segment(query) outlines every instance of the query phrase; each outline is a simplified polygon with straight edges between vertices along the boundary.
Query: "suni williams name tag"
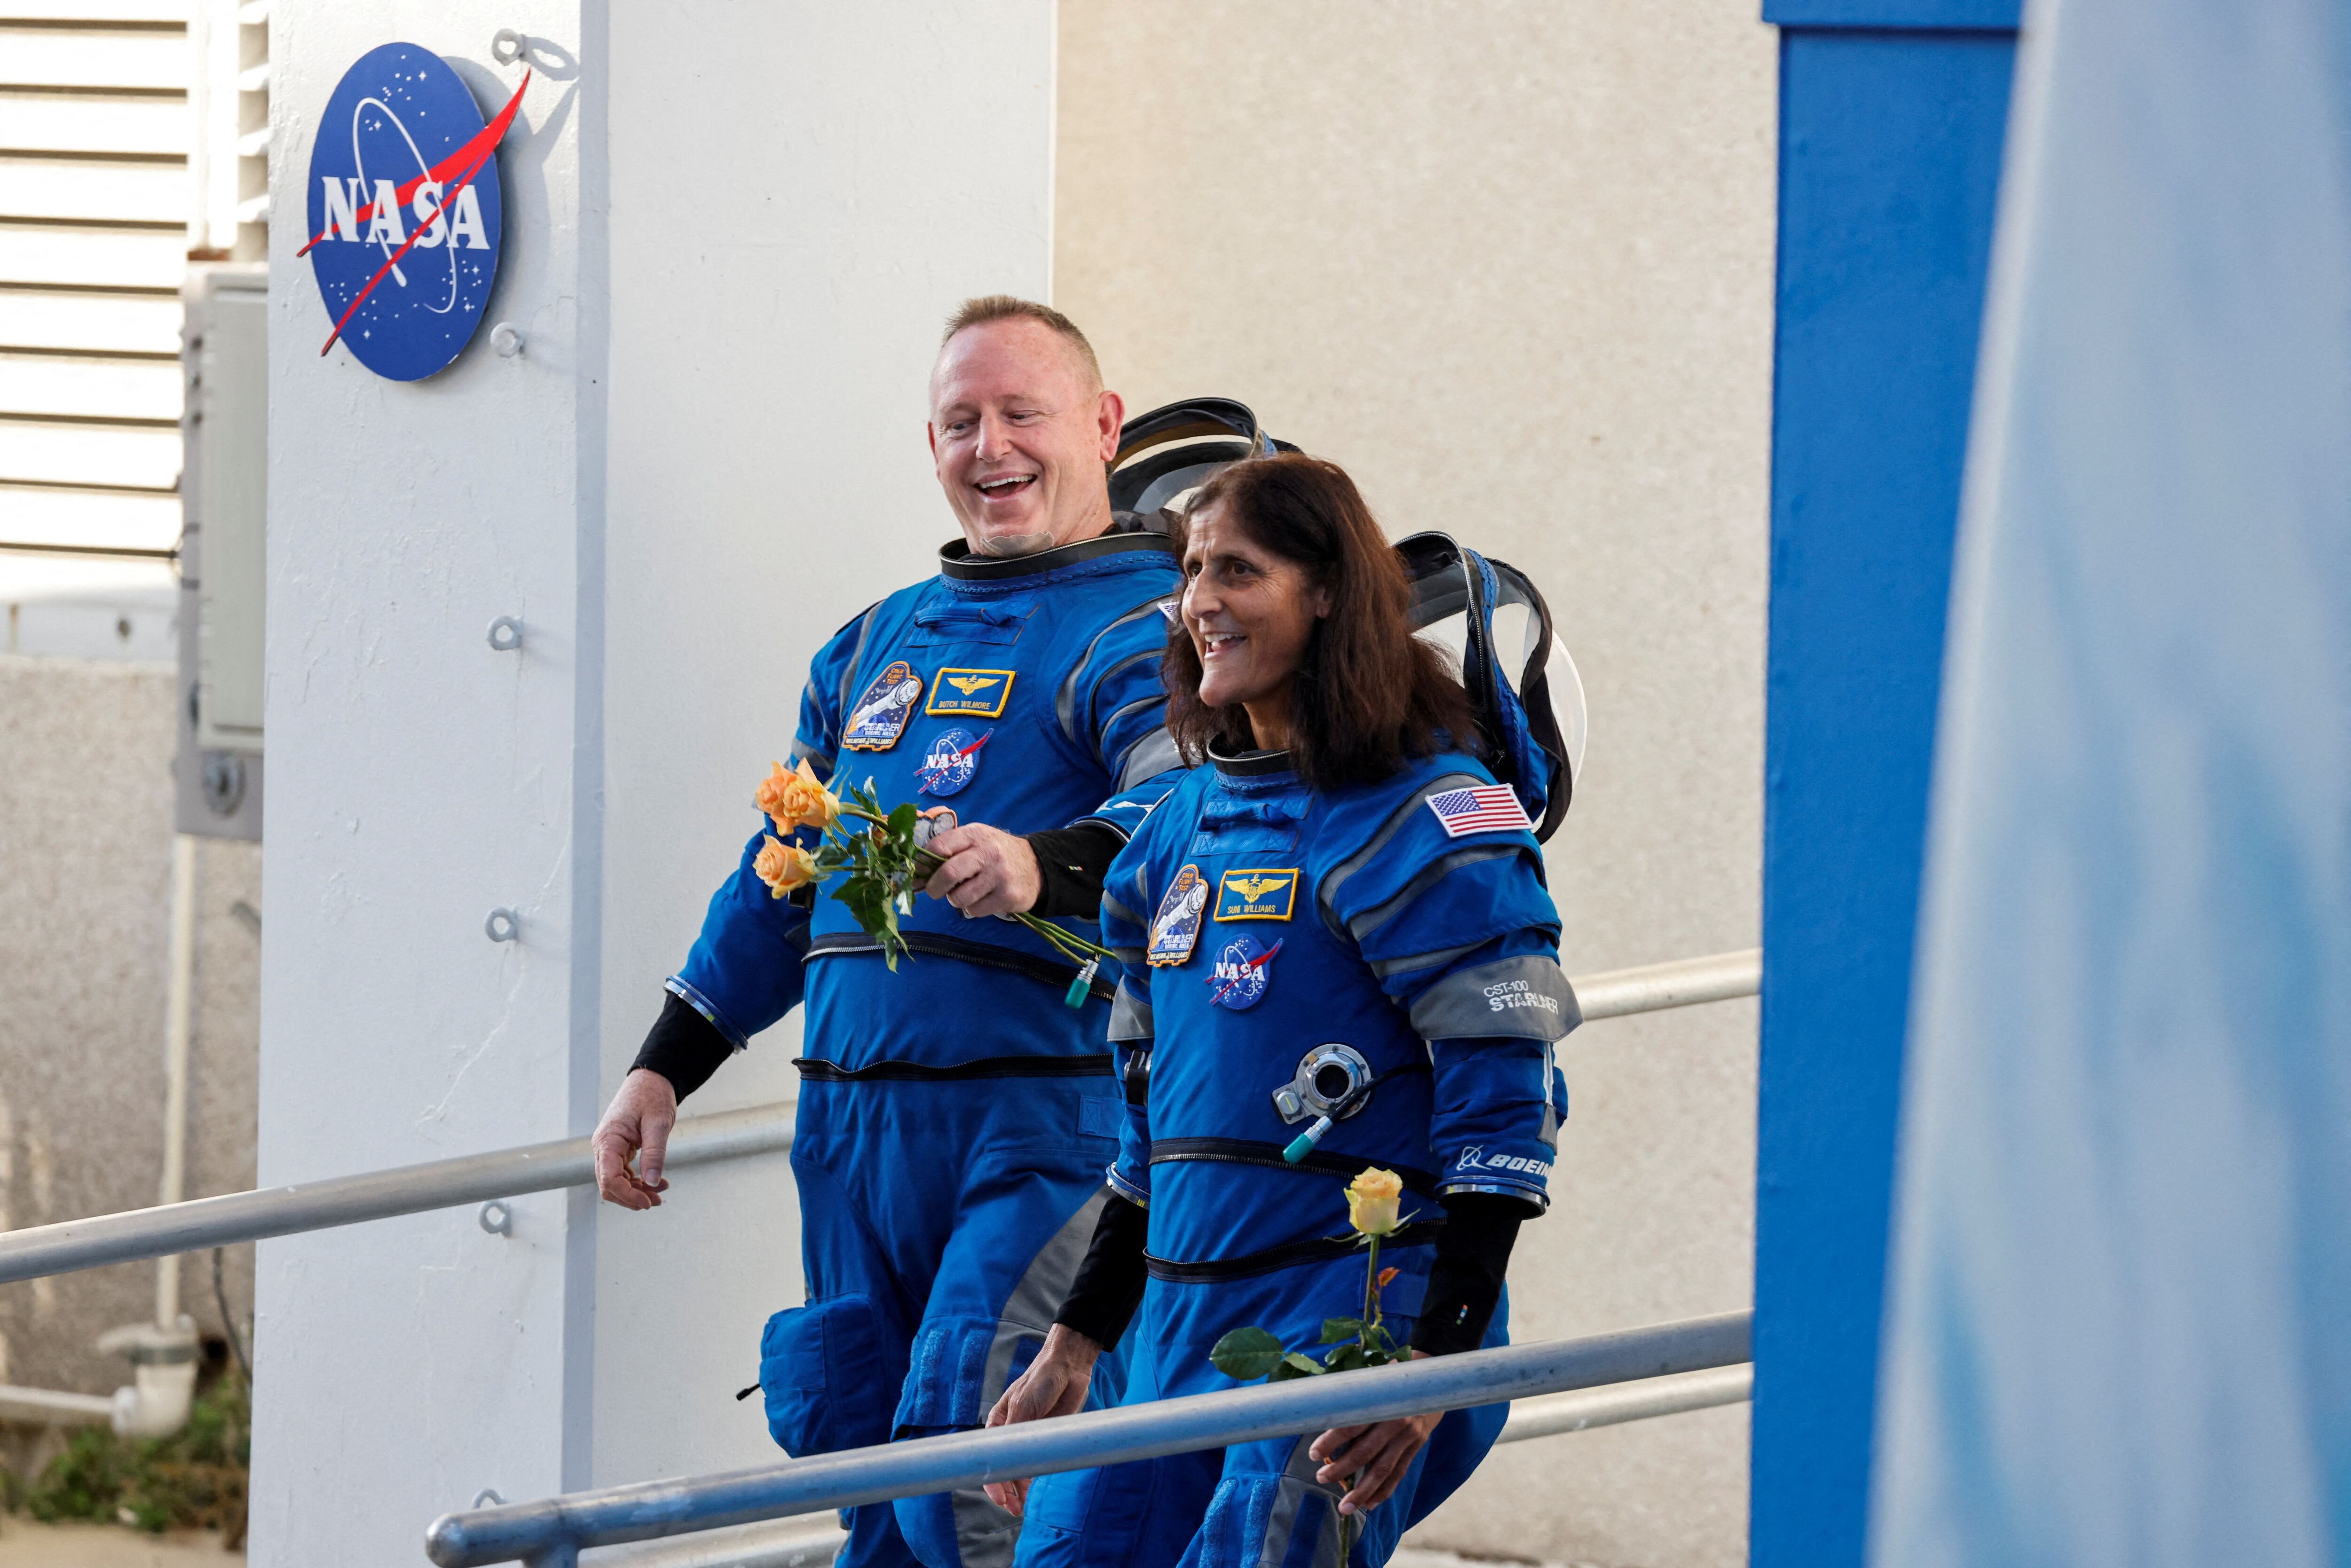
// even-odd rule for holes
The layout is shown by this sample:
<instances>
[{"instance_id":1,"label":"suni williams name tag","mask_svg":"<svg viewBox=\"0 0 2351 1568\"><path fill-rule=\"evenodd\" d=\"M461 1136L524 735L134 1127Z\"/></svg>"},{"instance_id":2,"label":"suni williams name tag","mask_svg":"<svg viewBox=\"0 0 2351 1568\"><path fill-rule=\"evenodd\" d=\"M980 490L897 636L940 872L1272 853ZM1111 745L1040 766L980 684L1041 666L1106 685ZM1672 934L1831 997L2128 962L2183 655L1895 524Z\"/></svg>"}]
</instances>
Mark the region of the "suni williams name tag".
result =
<instances>
[{"instance_id":1,"label":"suni williams name tag","mask_svg":"<svg viewBox=\"0 0 2351 1568\"><path fill-rule=\"evenodd\" d=\"M1288 921L1291 918L1300 872L1298 868L1243 868L1226 871L1220 878L1215 918L1221 922L1261 920Z\"/></svg>"}]
</instances>

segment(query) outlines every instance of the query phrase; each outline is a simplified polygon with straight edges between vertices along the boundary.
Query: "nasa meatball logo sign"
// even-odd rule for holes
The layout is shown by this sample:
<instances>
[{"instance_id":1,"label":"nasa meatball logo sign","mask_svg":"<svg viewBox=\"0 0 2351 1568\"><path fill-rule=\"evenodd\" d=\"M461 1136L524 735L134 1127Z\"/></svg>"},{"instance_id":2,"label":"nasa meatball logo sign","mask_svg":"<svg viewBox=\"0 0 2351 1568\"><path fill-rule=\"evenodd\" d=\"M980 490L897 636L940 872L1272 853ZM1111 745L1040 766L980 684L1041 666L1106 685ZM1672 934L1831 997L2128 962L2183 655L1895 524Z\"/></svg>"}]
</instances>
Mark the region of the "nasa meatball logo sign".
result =
<instances>
[{"instance_id":1,"label":"nasa meatball logo sign","mask_svg":"<svg viewBox=\"0 0 2351 1568\"><path fill-rule=\"evenodd\" d=\"M436 54L413 44L392 42L364 54L342 77L319 120L308 179L308 255L333 329L320 353L340 340L365 367L388 379L417 382L444 369L463 350L481 324L496 278L504 229L496 148L516 116L529 74L496 118L487 122L460 76Z\"/></svg>"}]
</instances>

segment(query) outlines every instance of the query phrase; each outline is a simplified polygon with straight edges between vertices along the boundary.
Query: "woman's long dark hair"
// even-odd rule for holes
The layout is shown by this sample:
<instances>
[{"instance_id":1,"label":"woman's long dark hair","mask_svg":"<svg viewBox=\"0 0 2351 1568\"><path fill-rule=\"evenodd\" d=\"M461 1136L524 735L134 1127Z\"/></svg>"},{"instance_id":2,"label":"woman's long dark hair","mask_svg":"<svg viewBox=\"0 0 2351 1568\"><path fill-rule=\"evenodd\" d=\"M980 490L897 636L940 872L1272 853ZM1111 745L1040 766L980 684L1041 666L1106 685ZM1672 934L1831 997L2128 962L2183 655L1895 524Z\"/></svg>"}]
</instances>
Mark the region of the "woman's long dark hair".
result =
<instances>
[{"instance_id":1,"label":"woman's long dark hair","mask_svg":"<svg viewBox=\"0 0 2351 1568\"><path fill-rule=\"evenodd\" d=\"M1296 773L1313 788L1374 782L1395 773L1407 758L1427 757L1442 749L1478 750L1479 734L1466 694L1439 651L1415 636L1408 614L1411 591L1401 563L1349 476L1335 465L1298 454L1238 462L1218 472L1196 493L1187 510L1194 516L1213 504L1255 544L1302 568L1313 584L1329 591L1331 612L1315 622L1292 685L1289 748ZM1198 698L1203 667L1188 630L1179 622L1171 634L1163 664L1170 733L1187 762L1196 767L1211 746L1223 756L1246 751L1257 743L1242 706L1208 707Z\"/></svg>"}]
</instances>

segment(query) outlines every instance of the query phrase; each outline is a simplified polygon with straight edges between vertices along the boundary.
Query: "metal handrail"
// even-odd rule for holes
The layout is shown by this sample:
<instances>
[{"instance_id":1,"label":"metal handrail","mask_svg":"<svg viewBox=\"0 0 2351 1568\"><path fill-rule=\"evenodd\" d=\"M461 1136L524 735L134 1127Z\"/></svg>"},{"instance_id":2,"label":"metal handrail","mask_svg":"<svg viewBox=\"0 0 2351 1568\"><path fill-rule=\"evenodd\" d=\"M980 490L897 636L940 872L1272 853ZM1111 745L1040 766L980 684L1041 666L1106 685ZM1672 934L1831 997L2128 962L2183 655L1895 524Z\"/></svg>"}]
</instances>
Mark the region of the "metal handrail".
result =
<instances>
[{"instance_id":1,"label":"metal handrail","mask_svg":"<svg viewBox=\"0 0 2351 1568\"><path fill-rule=\"evenodd\" d=\"M588 1138L580 1137L345 1177L216 1197L0 1233L0 1283L590 1183L595 1178ZM795 1107L787 1101L677 1122L665 1161L671 1169L790 1148Z\"/></svg>"},{"instance_id":2,"label":"metal handrail","mask_svg":"<svg viewBox=\"0 0 2351 1568\"><path fill-rule=\"evenodd\" d=\"M1505 1444L1745 1402L1751 1396L1752 1367L1744 1364L1516 1401L1497 1443ZM595 1558L598 1568L828 1568L847 1537L831 1521L814 1525L804 1516L716 1529L670 1540L601 1549Z\"/></svg>"},{"instance_id":3,"label":"metal handrail","mask_svg":"<svg viewBox=\"0 0 2351 1568\"><path fill-rule=\"evenodd\" d=\"M584 1548L672 1536L1071 1469L1088 1469L1412 1415L1746 1363L1750 1355L1751 1312L1742 1312L1604 1334L1479 1351L1354 1372L1162 1400L1023 1424L908 1440L699 1478L647 1482L445 1515L426 1532L426 1554L441 1568L471 1568L519 1559L536 1568L573 1568Z\"/></svg>"},{"instance_id":4,"label":"metal handrail","mask_svg":"<svg viewBox=\"0 0 2351 1568\"><path fill-rule=\"evenodd\" d=\"M0 1283L590 1183L593 1179L593 1157L584 1136L350 1176L158 1206L0 1233ZM1592 975L1573 980L1584 1019L1593 1020L1755 995L1761 982L1760 948ZM667 1169L787 1149L791 1146L793 1104L786 1102L678 1121L668 1149Z\"/></svg>"},{"instance_id":5,"label":"metal handrail","mask_svg":"<svg viewBox=\"0 0 2351 1568\"><path fill-rule=\"evenodd\" d=\"M1761 983L1762 952L1761 947L1649 966L1594 974L1572 980L1583 1019L1588 1021L1758 995Z\"/></svg>"}]
</instances>

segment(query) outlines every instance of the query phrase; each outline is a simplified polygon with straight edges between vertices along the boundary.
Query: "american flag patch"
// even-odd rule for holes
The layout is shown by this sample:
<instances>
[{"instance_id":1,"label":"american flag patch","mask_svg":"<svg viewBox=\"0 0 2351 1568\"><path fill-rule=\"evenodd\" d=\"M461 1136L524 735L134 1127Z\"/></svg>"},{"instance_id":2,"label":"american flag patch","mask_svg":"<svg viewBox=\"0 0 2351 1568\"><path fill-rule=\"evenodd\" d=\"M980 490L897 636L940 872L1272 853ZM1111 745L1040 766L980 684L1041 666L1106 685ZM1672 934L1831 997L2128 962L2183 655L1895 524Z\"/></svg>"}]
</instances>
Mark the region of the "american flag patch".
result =
<instances>
[{"instance_id":1,"label":"american flag patch","mask_svg":"<svg viewBox=\"0 0 2351 1568\"><path fill-rule=\"evenodd\" d=\"M1531 830L1532 824L1514 792L1506 786L1464 788L1430 795L1425 800L1443 825L1448 839L1482 831Z\"/></svg>"}]
</instances>

